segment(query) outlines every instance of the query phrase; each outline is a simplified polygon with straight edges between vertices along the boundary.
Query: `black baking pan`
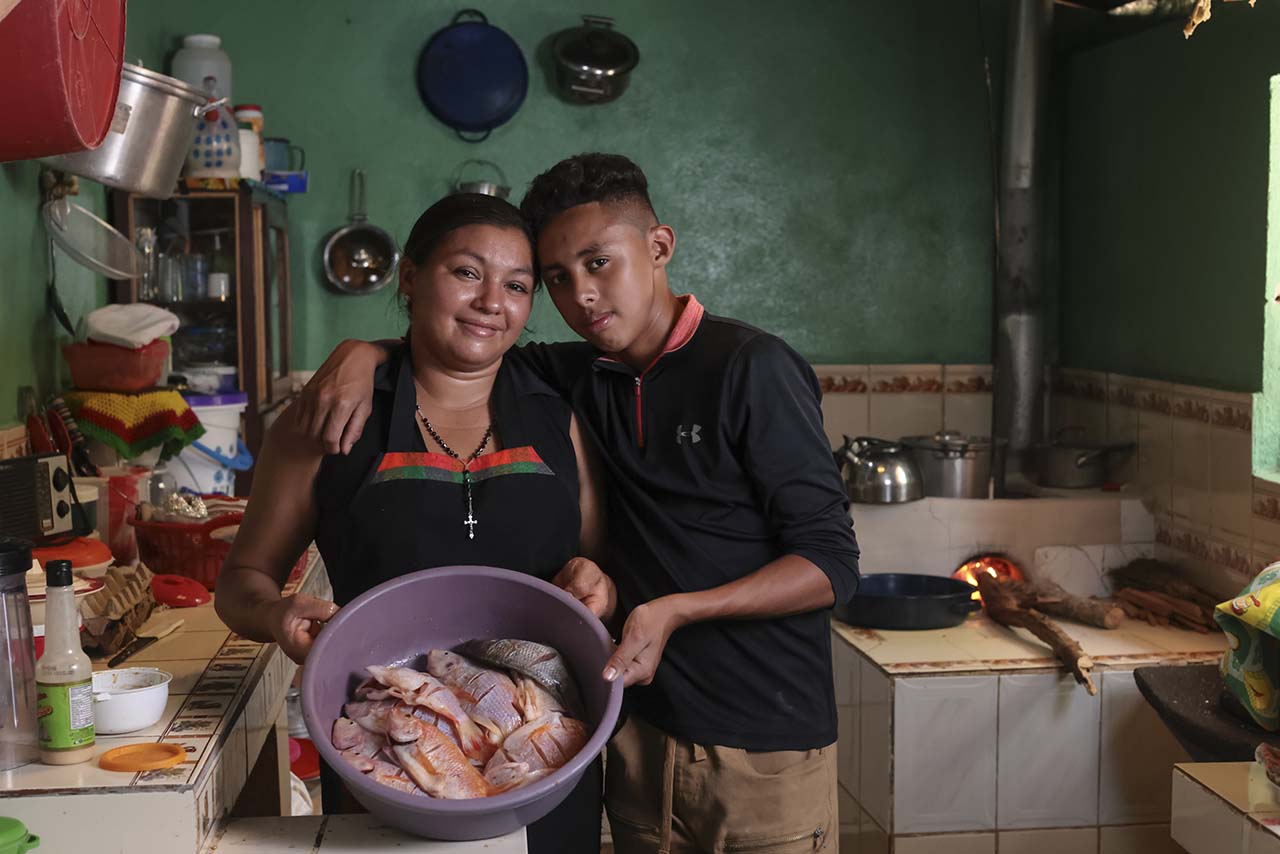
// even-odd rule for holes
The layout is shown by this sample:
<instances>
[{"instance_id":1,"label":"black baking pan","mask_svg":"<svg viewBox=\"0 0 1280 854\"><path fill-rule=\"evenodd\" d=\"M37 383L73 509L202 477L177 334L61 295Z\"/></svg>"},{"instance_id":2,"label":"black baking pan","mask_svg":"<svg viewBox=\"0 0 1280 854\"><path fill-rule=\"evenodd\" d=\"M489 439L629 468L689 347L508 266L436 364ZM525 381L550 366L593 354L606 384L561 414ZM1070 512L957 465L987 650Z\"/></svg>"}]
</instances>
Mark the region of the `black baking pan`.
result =
<instances>
[{"instance_id":1,"label":"black baking pan","mask_svg":"<svg viewBox=\"0 0 1280 854\"><path fill-rule=\"evenodd\" d=\"M895 630L919 630L945 628L960 624L970 615L981 608L980 602L972 598L975 588L965 582L948 577L917 574L887 573L862 575L856 593L848 604L834 608L834 617L852 625Z\"/></svg>"}]
</instances>

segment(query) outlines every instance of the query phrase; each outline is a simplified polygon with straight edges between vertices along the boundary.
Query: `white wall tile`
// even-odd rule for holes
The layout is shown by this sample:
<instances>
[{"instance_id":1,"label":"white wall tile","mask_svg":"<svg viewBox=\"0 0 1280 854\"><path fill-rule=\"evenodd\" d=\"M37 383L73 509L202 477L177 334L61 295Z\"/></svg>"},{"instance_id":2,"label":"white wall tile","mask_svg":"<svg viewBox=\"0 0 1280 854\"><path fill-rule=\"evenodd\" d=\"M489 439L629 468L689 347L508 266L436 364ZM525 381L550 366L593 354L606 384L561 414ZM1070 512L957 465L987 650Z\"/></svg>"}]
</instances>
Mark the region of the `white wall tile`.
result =
<instances>
[{"instance_id":1,"label":"white wall tile","mask_svg":"<svg viewBox=\"0 0 1280 854\"><path fill-rule=\"evenodd\" d=\"M1100 689L1102 710L1101 725L1100 806L1099 822L1106 825L1165 822L1169 820L1169 781L1174 763L1189 761L1188 757L1137 688L1132 671L1108 671L1101 674Z\"/></svg>"},{"instance_id":2,"label":"white wall tile","mask_svg":"<svg viewBox=\"0 0 1280 854\"><path fill-rule=\"evenodd\" d=\"M869 408L869 433L876 437L893 440L912 435L931 435L942 428L943 420L942 394L938 393L918 392L899 393L874 393L870 395Z\"/></svg>"},{"instance_id":3,"label":"white wall tile","mask_svg":"<svg viewBox=\"0 0 1280 854\"><path fill-rule=\"evenodd\" d=\"M996 835L992 833L968 833L966 834L943 834L895 838L894 843L894 854L996 854ZM842 850L842 854L849 853Z\"/></svg>"},{"instance_id":4,"label":"white wall tile","mask_svg":"<svg viewBox=\"0 0 1280 854\"><path fill-rule=\"evenodd\" d=\"M1246 826L1244 854L1280 854L1280 837L1271 827L1261 826L1251 822Z\"/></svg>"},{"instance_id":5,"label":"white wall tile","mask_svg":"<svg viewBox=\"0 0 1280 854\"><path fill-rule=\"evenodd\" d=\"M872 819L885 829L890 828L891 808L891 779L892 735L891 684L889 678L867 661L859 658L861 694L859 708L858 762L859 778L857 793L858 799Z\"/></svg>"},{"instance_id":6,"label":"white wall tile","mask_svg":"<svg viewBox=\"0 0 1280 854\"><path fill-rule=\"evenodd\" d=\"M1088 828L1032 830L1022 831L1000 831L998 841L1000 854L1095 854L1098 850L1098 830L1094 827Z\"/></svg>"},{"instance_id":7,"label":"white wall tile","mask_svg":"<svg viewBox=\"0 0 1280 854\"><path fill-rule=\"evenodd\" d=\"M1170 512L1171 502L1171 486L1173 479L1173 420L1170 415L1143 408L1139 414L1139 450L1138 477L1143 493L1149 498L1153 510L1160 512Z\"/></svg>"},{"instance_id":8,"label":"white wall tile","mask_svg":"<svg viewBox=\"0 0 1280 854\"><path fill-rule=\"evenodd\" d=\"M895 834L990 830L995 828L997 676L899 678L895 680L894 719L893 829Z\"/></svg>"},{"instance_id":9,"label":"white wall tile","mask_svg":"<svg viewBox=\"0 0 1280 854\"><path fill-rule=\"evenodd\" d=\"M1182 849L1171 839L1169 824L1155 824L1151 825L1132 825L1100 828L1099 854L1183 854Z\"/></svg>"},{"instance_id":10,"label":"white wall tile","mask_svg":"<svg viewBox=\"0 0 1280 854\"><path fill-rule=\"evenodd\" d=\"M1174 774L1172 778L1172 801L1171 834L1174 841L1189 852L1219 852L1230 854L1243 851L1247 819L1198 783L1181 774Z\"/></svg>"},{"instance_id":11,"label":"white wall tile","mask_svg":"<svg viewBox=\"0 0 1280 854\"><path fill-rule=\"evenodd\" d=\"M860 658L843 639L836 638L835 643L839 652L836 661L837 670L843 674L843 680L837 678L838 741L837 750L837 774L839 782L856 799L860 793L858 752L860 735Z\"/></svg>"},{"instance_id":12,"label":"white wall tile","mask_svg":"<svg viewBox=\"0 0 1280 854\"><path fill-rule=\"evenodd\" d=\"M1107 442L1114 444L1131 444L1135 446L1131 451L1111 453L1108 457L1108 478L1110 482L1124 484L1136 481L1137 477L1139 458L1136 446L1139 436L1139 410L1133 406L1121 404L1113 400L1107 403Z\"/></svg>"},{"instance_id":13,"label":"white wall tile","mask_svg":"<svg viewBox=\"0 0 1280 854\"><path fill-rule=\"evenodd\" d=\"M1173 421L1173 453L1171 509L1174 515L1193 524L1208 527L1211 522L1212 506L1209 481L1210 429L1209 424L1194 418L1175 417ZM1195 407L1200 401L1188 398L1181 401L1182 405Z\"/></svg>"},{"instance_id":14,"label":"white wall tile","mask_svg":"<svg viewBox=\"0 0 1280 854\"><path fill-rule=\"evenodd\" d=\"M1105 547L1100 545L1087 546L1048 546L1035 549L1035 565L1031 576L1036 580L1055 582L1070 594L1085 597L1110 595L1103 576Z\"/></svg>"},{"instance_id":15,"label":"white wall tile","mask_svg":"<svg viewBox=\"0 0 1280 854\"><path fill-rule=\"evenodd\" d=\"M968 436L990 436L992 423L992 395L988 393L953 393L949 392L944 395L943 407L944 411L944 425L947 430L958 431Z\"/></svg>"},{"instance_id":16,"label":"white wall tile","mask_svg":"<svg viewBox=\"0 0 1280 854\"><path fill-rule=\"evenodd\" d=\"M1054 673L1009 675L999 677L998 812L1000 829L1096 826L1098 811L1098 747L1100 703L1069 676Z\"/></svg>"},{"instance_id":17,"label":"white wall tile","mask_svg":"<svg viewBox=\"0 0 1280 854\"><path fill-rule=\"evenodd\" d=\"M1218 532L1240 538L1249 538L1252 528L1252 436L1248 431L1214 426L1210 432L1210 476L1212 535L1219 536Z\"/></svg>"},{"instance_id":18,"label":"white wall tile","mask_svg":"<svg viewBox=\"0 0 1280 854\"><path fill-rule=\"evenodd\" d=\"M869 412L868 395L864 393L855 394L831 392L823 395L822 406L824 426L829 443L833 449L840 447L846 435L852 438L867 435L869 431Z\"/></svg>"},{"instance_id":19,"label":"white wall tile","mask_svg":"<svg viewBox=\"0 0 1280 854\"><path fill-rule=\"evenodd\" d=\"M1140 498L1129 497L1121 500L1121 544L1149 544L1154 542L1155 530L1153 515Z\"/></svg>"}]
</instances>

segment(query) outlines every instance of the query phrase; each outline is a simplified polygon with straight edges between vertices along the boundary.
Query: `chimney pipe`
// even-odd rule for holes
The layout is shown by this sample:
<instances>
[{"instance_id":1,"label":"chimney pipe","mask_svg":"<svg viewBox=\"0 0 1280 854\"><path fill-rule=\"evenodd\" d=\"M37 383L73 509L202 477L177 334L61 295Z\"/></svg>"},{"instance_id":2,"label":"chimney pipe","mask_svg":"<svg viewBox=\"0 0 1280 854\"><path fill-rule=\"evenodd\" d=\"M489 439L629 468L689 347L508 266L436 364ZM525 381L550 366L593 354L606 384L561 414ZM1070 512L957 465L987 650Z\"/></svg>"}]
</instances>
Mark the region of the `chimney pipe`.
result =
<instances>
[{"instance_id":1,"label":"chimney pipe","mask_svg":"<svg viewBox=\"0 0 1280 854\"><path fill-rule=\"evenodd\" d=\"M1042 203L1044 179L1040 149L1044 95L1048 66L1053 0L1014 0L1011 4L1005 94L1003 142L1000 158L1000 183L995 294L995 366L993 435L1008 442L1004 471L997 474L997 491L1004 494L1003 472L1027 470L1031 446L1041 438L1041 406L1044 371L1044 341L1042 247Z\"/></svg>"}]
</instances>

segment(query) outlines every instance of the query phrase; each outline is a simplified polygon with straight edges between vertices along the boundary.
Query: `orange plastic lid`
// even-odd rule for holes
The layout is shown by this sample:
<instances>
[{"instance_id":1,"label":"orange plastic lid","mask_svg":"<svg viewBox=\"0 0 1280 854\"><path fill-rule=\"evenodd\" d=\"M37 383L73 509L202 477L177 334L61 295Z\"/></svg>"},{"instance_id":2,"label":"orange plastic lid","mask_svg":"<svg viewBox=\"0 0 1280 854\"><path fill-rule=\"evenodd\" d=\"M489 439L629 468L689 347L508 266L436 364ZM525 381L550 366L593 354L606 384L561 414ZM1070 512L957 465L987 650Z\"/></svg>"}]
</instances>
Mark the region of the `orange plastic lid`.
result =
<instances>
[{"instance_id":1,"label":"orange plastic lid","mask_svg":"<svg viewBox=\"0 0 1280 854\"><path fill-rule=\"evenodd\" d=\"M112 561L112 554L109 547L100 540L87 537L78 537L63 545L38 548L32 550L33 557L43 566L51 560L63 559L71 561L73 569L98 565Z\"/></svg>"},{"instance_id":2,"label":"orange plastic lid","mask_svg":"<svg viewBox=\"0 0 1280 854\"><path fill-rule=\"evenodd\" d=\"M112 749L101 755L98 765L106 771L139 772L166 768L182 763L186 757L186 753L182 745L168 742L131 744Z\"/></svg>"}]
</instances>

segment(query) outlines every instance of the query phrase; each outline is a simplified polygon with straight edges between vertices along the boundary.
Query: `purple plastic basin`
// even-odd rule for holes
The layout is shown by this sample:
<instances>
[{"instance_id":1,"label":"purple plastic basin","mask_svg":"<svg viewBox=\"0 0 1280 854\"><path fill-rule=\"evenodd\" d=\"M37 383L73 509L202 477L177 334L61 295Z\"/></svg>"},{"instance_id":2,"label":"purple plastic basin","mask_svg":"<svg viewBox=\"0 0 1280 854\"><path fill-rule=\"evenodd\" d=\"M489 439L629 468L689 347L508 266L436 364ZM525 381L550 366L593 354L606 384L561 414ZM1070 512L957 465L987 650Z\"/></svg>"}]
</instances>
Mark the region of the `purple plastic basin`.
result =
<instances>
[{"instance_id":1,"label":"purple plastic basin","mask_svg":"<svg viewBox=\"0 0 1280 854\"><path fill-rule=\"evenodd\" d=\"M356 799L375 816L393 826L421 837L444 840L476 840L508 834L546 815L566 797L604 747L618 720L622 697L622 682L606 683L600 676L613 647L606 629L585 607L555 586L531 576L492 567L460 566L423 570L394 579L364 593L343 608L321 631L307 659L301 689L304 717L311 738L325 762L335 769ZM366 665L404 662L425 669L424 654L434 648L447 649L469 639L506 637L531 640L558 648L577 679L593 733L585 748L558 771L528 786L493 797L468 800L444 800L408 794L369 780L345 762L331 744L331 727L356 686L367 677Z\"/></svg>"}]
</instances>

